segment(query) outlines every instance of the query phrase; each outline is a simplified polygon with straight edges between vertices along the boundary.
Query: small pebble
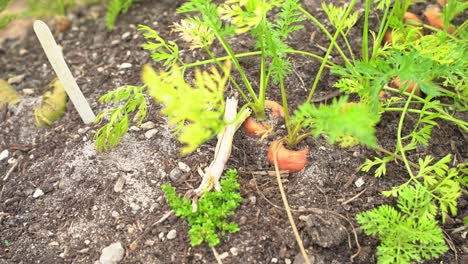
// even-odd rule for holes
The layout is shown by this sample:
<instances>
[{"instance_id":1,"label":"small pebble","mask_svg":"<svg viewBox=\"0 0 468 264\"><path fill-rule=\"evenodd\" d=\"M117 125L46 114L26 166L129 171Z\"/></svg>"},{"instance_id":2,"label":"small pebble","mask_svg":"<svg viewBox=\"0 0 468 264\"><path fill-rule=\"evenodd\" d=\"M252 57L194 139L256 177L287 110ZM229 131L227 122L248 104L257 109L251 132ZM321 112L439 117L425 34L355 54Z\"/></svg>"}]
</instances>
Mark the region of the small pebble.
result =
<instances>
[{"instance_id":1,"label":"small pebble","mask_svg":"<svg viewBox=\"0 0 468 264\"><path fill-rule=\"evenodd\" d=\"M178 165L179 169L185 172L189 172L191 169L188 165L182 162L178 162Z\"/></svg>"},{"instance_id":2,"label":"small pebble","mask_svg":"<svg viewBox=\"0 0 468 264\"><path fill-rule=\"evenodd\" d=\"M33 198L38 198L44 195L44 192L40 189L39 188L35 190L33 194Z\"/></svg>"},{"instance_id":3,"label":"small pebble","mask_svg":"<svg viewBox=\"0 0 468 264\"><path fill-rule=\"evenodd\" d=\"M1 161L5 159L9 156L9 152L8 149L3 150L0 154L0 161Z\"/></svg>"},{"instance_id":4,"label":"small pebble","mask_svg":"<svg viewBox=\"0 0 468 264\"><path fill-rule=\"evenodd\" d=\"M85 245L88 245L92 242L90 240L86 240L84 241Z\"/></svg>"},{"instance_id":5,"label":"small pebble","mask_svg":"<svg viewBox=\"0 0 468 264\"><path fill-rule=\"evenodd\" d=\"M153 240L147 240L143 243L148 246L153 246L155 243L155 241Z\"/></svg>"},{"instance_id":6,"label":"small pebble","mask_svg":"<svg viewBox=\"0 0 468 264\"><path fill-rule=\"evenodd\" d=\"M125 179L121 174L117 180L114 186L114 192L118 193L122 192L123 188L125 184Z\"/></svg>"},{"instance_id":7,"label":"small pebble","mask_svg":"<svg viewBox=\"0 0 468 264\"><path fill-rule=\"evenodd\" d=\"M155 124L151 121L147 121L149 122L146 122L142 124L141 124L140 128L145 130L149 130L154 128L155 126Z\"/></svg>"},{"instance_id":8,"label":"small pebble","mask_svg":"<svg viewBox=\"0 0 468 264\"><path fill-rule=\"evenodd\" d=\"M286 258L285 258L284 262L285 260L285 264L291 264L292 262L290 259Z\"/></svg>"},{"instance_id":9,"label":"small pebble","mask_svg":"<svg viewBox=\"0 0 468 264\"><path fill-rule=\"evenodd\" d=\"M28 50L24 49L20 49L19 51L19 55L22 56L28 53Z\"/></svg>"},{"instance_id":10,"label":"small pebble","mask_svg":"<svg viewBox=\"0 0 468 264\"><path fill-rule=\"evenodd\" d=\"M111 214L111 215L113 218L117 218L121 215L116 211L112 211Z\"/></svg>"},{"instance_id":11,"label":"small pebble","mask_svg":"<svg viewBox=\"0 0 468 264\"><path fill-rule=\"evenodd\" d=\"M158 236L161 241L163 239L165 235L164 232L160 232Z\"/></svg>"},{"instance_id":12,"label":"small pebble","mask_svg":"<svg viewBox=\"0 0 468 264\"><path fill-rule=\"evenodd\" d=\"M228 252L224 252L224 253L219 254L218 258L221 260L225 259L225 258L229 257L229 253Z\"/></svg>"},{"instance_id":13,"label":"small pebble","mask_svg":"<svg viewBox=\"0 0 468 264\"><path fill-rule=\"evenodd\" d=\"M149 131L145 132L145 138L150 139L155 136L158 132L158 130L156 129L150 129L152 130L147 130Z\"/></svg>"},{"instance_id":14,"label":"small pebble","mask_svg":"<svg viewBox=\"0 0 468 264\"><path fill-rule=\"evenodd\" d=\"M122 34L121 39L124 40L130 40L131 38L131 33L129 32L124 32L126 33Z\"/></svg>"},{"instance_id":15,"label":"small pebble","mask_svg":"<svg viewBox=\"0 0 468 264\"><path fill-rule=\"evenodd\" d=\"M111 46L118 46L116 45L120 44L120 40L119 39L115 39L117 40L113 40L111 43Z\"/></svg>"},{"instance_id":16,"label":"small pebble","mask_svg":"<svg viewBox=\"0 0 468 264\"><path fill-rule=\"evenodd\" d=\"M27 95L31 95L34 94L34 90L30 88L26 88L22 90L23 94Z\"/></svg>"},{"instance_id":17,"label":"small pebble","mask_svg":"<svg viewBox=\"0 0 468 264\"><path fill-rule=\"evenodd\" d=\"M84 127L86 128L79 128L78 131L79 134L83 134L87 132L89 129L89 127Z\"/></svg>"},{"instance_id":18,"label":"small pebble","mask_svg":"<svg viewBox=\"0 0 468 264\"><path fill-rule=\"evenodd\" d=\"M365 183L362 177L358 178L355 182L355 186L359 188L360 187Z\"/></svg>"},{"instance_id":19,"label":"small pebble","mask_svg":"<svg viewBox=\"0 0 468 264\"><path fill-rule=\"evenodd\" d=\"M51 246L59 246L59 243L55 241L50 242L48 245Z\"/></svg>"},{"instance_id":20,"label":"small pebble","mask_svg":"<svg viewBox=\"0 0 468 264\"><path fill-rule=\"evenodd\" d=\"M233 256L237 256L238 254L238 249L236 247L232 247L231 246L230 251Z\"/></svg>"},{"instance_id":21,"label":"small pebble","mask_svg":"<svg viewBox=\"0 0 468 264\"><path fill-rule=\"evenodd\" d=\"M169 178L173 181L177 181L183 176L183 172L178 168L174 168L169 174Z\"/></svg>"},{"instance_id":22,"label":"small pebble","mask_svg":"<svg viewBox=\"0 0 468 264\"><path fill-rule=\"evenodd\" d=\"M99 259L100 264L116 264L122 260L124 256L125 252L125 250L120 242L116 242L104 248Z\"/></svg>"},{"instance_id":23,"label":"small pebble","mask_svg":"<svg viewBox=\"0 0 468 264\"><path fill-rule=\"evenodd\" d=\"M118 68L122 70L123 69L128 69L132 67L132 64L130 63L123 63L119 65Z\"/></svg>"},{"instance_id":24,"label":"small pebble","mask_svg":"<svg viewBox=\"0 0 468 264\"><path fill-rule=\"evenodd\" d=\"M131 126L129 130L132 131L140 131L141 129L135 126Z\"/></svg>"},{"instance_id":25,"label":"small pebble","mask_svg":"<svg viewBox=\"0 0 468 264\"><path fill-rule=\"evenodd\" d=\"M22 83L25 77L25 74L20 74L22 75L19 75L9 78L7 82L10 84L17 84Z\"/></svg>"},{"instance_id":26,"label":"small pebble","mask_svg":"<svg viewBox=\"0 0 468 264\"><path fill-rule=\"evenodd\" d=\"M16 159L12 157L13 158L8 159L7 163L11 165L12 164L16 163L18 161Z\"/></svg>"},{"instance_id":27,"label":"small pebble","mask_svg":"<svg viewBox=\"0 0 468 264\"><path fill-rule=\"evenodd\" d=\"M271 261L271 263L278 263L278 259L276 258L272 258Z\"/></svg>"},{"instance_id":28,"label":"small pebble","mask_svg":"<svg viewBox=\"0 0 468 264\"><path fill-rule=\"evenodd\" d=\"M177 234L176 230L174 229L173 229L169 231L166 237L167 237L168 240L171 240L176 238Z\"/></svg>"}]
</instances>

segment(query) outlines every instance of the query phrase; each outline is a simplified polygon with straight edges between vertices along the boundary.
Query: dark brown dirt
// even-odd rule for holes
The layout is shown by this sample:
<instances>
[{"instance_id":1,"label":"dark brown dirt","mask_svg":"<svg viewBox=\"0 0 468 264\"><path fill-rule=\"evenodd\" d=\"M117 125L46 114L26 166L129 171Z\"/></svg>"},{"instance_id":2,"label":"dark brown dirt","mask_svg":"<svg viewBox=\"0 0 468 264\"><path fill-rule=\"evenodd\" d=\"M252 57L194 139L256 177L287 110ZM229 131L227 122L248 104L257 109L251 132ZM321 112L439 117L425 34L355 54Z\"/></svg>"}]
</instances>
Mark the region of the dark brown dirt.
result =
<instances>
[{"instance_id":1,"label":"dark brown dirt","mask_svg":"<svg viewBox=\"0 0 468 264\"><path fill-rule=\"evenodd\" d=\"M13 87L23 96L20 105L10 107L6 115L0 115L0 150L9 149L9 158L0 161L0 263L92 263L98 260L103 248L118 240L127 248L123 263L216 263L212 251L205 245L193 248L189 246L187 223L172 216L152 229L148 228L169 210L160 188L180 162L187 164L192 170L179 173L179 179L173 183L182 194L198 185L200 180L197 169L206 167L212 158L216 141L212 140L187 157L179 157L176 142L154 104L150 104L147 120L156 123L157 135L149 140L144 137L144 130L130 130L118 147L106 153L96 153L92 136L99 125L84 126L70 103L64 117L48 128L39 129L35 127L32 113L47 85L55 76L35 36L31 34L23 40L6 42L0 49L0 78L25 74L25 79ZM306 140L311 150L308 157L309 163L305 170L284 178L284 183L291 207L298 209L294 214L304 244L310 251L315 263L351 263L350 257L359 250L352 233L354 228L360 243L360 254L354 259L354 263L375 263L378 241L363 234L354 220L357 213L394 201L382 196L380 192L402 183L407 174L401 164L392 163L388 169L388 175L379 179L355 171L366 158L374 157L377 153L363 147L343 149L319 138ZM97 102L101 95L123 84L140 84L141 65L151 62L148 53L139 48L143 41L136 31L137 24L146 24L156 29L164 37L175 39L169 25L181 18L174 11L182 1L155 1L145 0L135 5L127 15L121 17L113 32L107 32L103 23L104 5L84 8L70 15L73 22L71 30L55 35L78 83L96 113L109 106ZM266 161L267 142L259 142L240 130L235 137L232 154L227 167L239 169L243 202L232 219L240 225L240 232L223 237L216 251L229 254L222 263L293 263L299 252L281 200L275 177L256 174L273 169ZM415 160L419 155L431 154L437 159L451 152L459 162L466 161L468 152L463 135L452 125L442 122L434 132L430 146L412 154ZM303 102L319 66L317 62L294 56L294 74L287 79L289 99L293 109ZM290 39L289 45L323 55L327 42L316 27L308 26ZM394 145L398 114L386 114L378 127L378 137L382 146L390 148ZM467 259L466 242L459 233L451 234L457 255L451 249L441 259L427 263L458 263ZM325 72L317 92L318 97L331 93L335 77ZM466 199L460 199L458 216L442 227L446 230L459 226L467 208ZM251 79L257 78L258 64L254 59L246 59L242 61ZM250 41L240 37L235 45L240 50L248 50ZM5 182L3 178L15 159L19 164ZM114 192L114 186L120 177L126 181L121 192ZM270 99L279 99L279 87L271 87ZM178 231L175 240L165 239L171 229ZM364 190L363 195L349 203L342 203ZM137 249L130 250L128 245L139 237ZM353 183L360 177L366 182L359 188ZM33 194L39 188L45 194L33 199ZM119 69L121 63L132 63L132 68ZM204 54L185 54L193 58L203 59ZM315 10L316 15L323 20L324 13ZM32 89L34 94L25 94L23 89ZM307 1L311 9L314 1ZM129 31L129 38L121 39ZM334 54L331 59L340 62Z\"/></svg>"}]
</instances>

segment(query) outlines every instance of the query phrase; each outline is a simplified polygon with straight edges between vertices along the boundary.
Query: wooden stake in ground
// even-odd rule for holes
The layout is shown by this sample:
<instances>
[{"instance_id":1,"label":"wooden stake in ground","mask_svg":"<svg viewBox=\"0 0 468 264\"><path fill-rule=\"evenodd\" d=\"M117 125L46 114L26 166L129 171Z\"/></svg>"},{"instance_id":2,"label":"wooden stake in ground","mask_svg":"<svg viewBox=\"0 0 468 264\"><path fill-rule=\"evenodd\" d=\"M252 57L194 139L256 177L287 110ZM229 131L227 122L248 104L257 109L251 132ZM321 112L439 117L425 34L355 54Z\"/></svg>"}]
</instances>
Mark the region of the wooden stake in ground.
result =
<instances>
[{"instance_id":1,"label":"wooden stake in ground","mask_svg":"<svg viewBox=\"0 0 468 264\"><path fill-rule=\"evenodd\" d=\"M93 122L95 118L95 116L91 108L72 75L70 70L65 61L61 51L56 42L49 28L43 21L38 20L34 22L33 28L36 34L46 55L54 70L64 87L70 99L77 110L81 118L85 124L89 124Z\"/></svg>"}]
</instances>

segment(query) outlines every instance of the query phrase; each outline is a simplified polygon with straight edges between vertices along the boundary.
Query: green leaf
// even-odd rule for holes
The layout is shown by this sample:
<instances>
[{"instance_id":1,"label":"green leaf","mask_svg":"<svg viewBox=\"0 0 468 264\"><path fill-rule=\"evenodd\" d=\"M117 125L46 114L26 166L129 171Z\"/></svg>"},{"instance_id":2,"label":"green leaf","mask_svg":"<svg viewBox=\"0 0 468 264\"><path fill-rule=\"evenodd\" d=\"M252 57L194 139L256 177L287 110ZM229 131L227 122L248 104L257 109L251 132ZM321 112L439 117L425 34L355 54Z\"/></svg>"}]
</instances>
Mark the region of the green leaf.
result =
<instances>
[{"instance_id":1,"label":"green leaf","mask_svg":"<svg viewBox=\"0 0 468 264\"><path fill-rule=\"evenodd\" d=\"M316 137L322 134L327 135L330 143L341 140L343 136L351 136L358 140L359 143L373 147L377 146L377 140L375 134L375 125L379 120L380 116L374 113L366 104L360 103L347 103L347 97L343 97L338 100L334 100L331 105L320 105L318 108L308 103L301 105L295 113L295 122L301 122L303 126L311 129L313 135Z\"/></svg>"},{"instance_id":2,"label":"green leaf","mask_svg":"<svg viewBox=\"0 0 468 264\"><path fill-rule=\"evenodd\" d=\"M178 140L185 145L180 152L184 155L190 153L197 148L203 143L215 136L226 125L223 119L224 107L224 87L229 76L230 68L230 64L228 61L224 66L223 70L224 76L219 73L215 67L211 68L211 72L195 70L194 87L186 82L182 71L175 65L170 73L164 72L156 73L150 66L145 66L143 72L143 81L148 87L150 95L159 103L163 105L162 113L168 117L168 122L175 128Z\"/></svg>"},{"instance_id":3,"label":"green leaf","mask_svg":"<svg viewBox=\"0 0 468 264\"><path fill-rule=\"evenodd\" d=\"M147 104L143 92L145 88L136 86L123 86L102 96L98 101L107 103L114 102L124 102L123 104L113 109L103 111L96 116L95 123L99 123L107 117L109 118L108 122L97 131L94 137L96 141L95 144L99 152L107 150L119 144L122 136L126 134L129 126L129 114L136 112L133 120L137 120L137 127L141 124L146 116L147 110Z\"/></svg>"},{"instance_id":4,"label":"green leaf","mask_svg":"<svg viewBox=\"0 0 468 264\"><path fill-rule=\"evenodd\" d=\"M235 209L239 206L242 199L239 192L239 185L237 182L237 170L229 170L225 172L226 179L222 179L220 183L222 187L220 192L208 192L198 200L197 210L194 213L192 210L191 201L178 195L173 187L168 184L163 185L162 188L169 206L173 209L176 215L187 220L190 227L189 235L192 247L207 242L210 247L215 246L220 243L220 239L219 232L222 236L226 233L236 233L240 228L233 222L228 223L227 218L234 213Z\"/></svg>"}]
</instances>

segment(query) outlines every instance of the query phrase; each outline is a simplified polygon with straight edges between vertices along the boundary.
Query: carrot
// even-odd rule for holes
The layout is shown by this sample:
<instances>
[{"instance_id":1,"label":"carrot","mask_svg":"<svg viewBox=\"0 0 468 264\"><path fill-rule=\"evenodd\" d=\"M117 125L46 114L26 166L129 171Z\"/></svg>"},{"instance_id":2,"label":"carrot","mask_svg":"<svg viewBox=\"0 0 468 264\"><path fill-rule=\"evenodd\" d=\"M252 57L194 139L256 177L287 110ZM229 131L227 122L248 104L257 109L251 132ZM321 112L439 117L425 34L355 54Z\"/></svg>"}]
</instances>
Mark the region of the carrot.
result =
<instances>
[{"instance_id":1,"label":"carrot","mask_svg":"<svg viewBox=\"0 0 468 264\"><path fill-rule=\"evenodd\" d=\"M299 171L303 169L307 163L307 153L310 151L308 146L301 150L296 151L292 150L289 150L284 147L283 142L279 140L274 140L270 145L268 151L268 160L270 164L274 165L274 152L277 151L276 154L279 170L287 170L293 172Z\"/></svg>"},{"instance_id":2,"label":"carrot","mask_svg":"<svg viewBox=\"0 0 468 264\"><path fill-rule=\"evenodd\" d=\"M416 90L414 93L415 95L420 96L421 94L420 90L416 83L414 81L410 81L406 90L406 92L411 93L413 89L417 89ZM402 82L398 76L393 78L393 85L398 88L400 88L406 84L406 80L405 82Z\"/></svg>"},{"instance_id":3,"label":"carrot","mask_svg":"<svg viewBox=\"0 0 468 264\"><path fill-rule=\"evenodd\" d=\"M266 122L257 122L254 118L250 117L249 116L244 123L244 127L249 135L254 136L266 137L272 130L271 126ZM266 100L265 101L265 109L270 109L271 111L271 116L284 117L284 111L282 105L274 101Z\"/></svg>"},{"instance_id":4,"label":"carrot","mask_svg":"<svg viewBox=\"0 0 468 264\"><path fill-rule=\"evenodd\" d=\"M274 101L269 100L265 100L265 108L271 110L271 114L274 116L279 116L284 117L284 113L283 106L278 103Z\"/></svg>"},{"instance_id":5,"label":"carrot","mask_svg":"<svg viewBox=\"0 0 468 264\"><path fill-rule=\"evenodd\" d=\"M268 124L265 123L267 122L258 122L253 119L255 118L250 117L246 119L244 123L244 127L249 135L252 136L259 136L261 137L267 134L270 129L269 128Z\"/></svg>"},{"instance_id":6,"label":"carrot","mask_svg":"<svg viewBox=\"0 0 468 264\"><path fill-rule=\"evenodd\" d=\"M421 26L423 23L421 19L415 14L410 12L405 12L403 19L405 23L411 26ZM385 33L384 40L384 41L390 45L391 45L392 41L392 35L393 31L390 29ZM415 38L417 39L420 37L418 36Z\"/></svg>"},{"instance_id":7,"label":"carrot","mask_svg":"<svg viewBox=\"0 0 468 264\"><path fill-rule=\"evenodd\" d=\"M424 15L427 20L429 25L438 29L443 30L444 28L444 21L441 13L440 8L434 5L429 5L424 12ZM450 33L452 33L455 31L455 27L453 25L449 25L448 29L446 30Z\"/></svg>"},{"instance_id":8,"label":"carrot","mask_svg":"<svg viewBox=\"0 0 468 264\"><path fill-rule=\"evenodd\" d=\"M422 25L423 22L422 21L417 15L411 12L405 12L403 19L406 22L410 25L418 26Z\"/></svg>"}]
</instances>

